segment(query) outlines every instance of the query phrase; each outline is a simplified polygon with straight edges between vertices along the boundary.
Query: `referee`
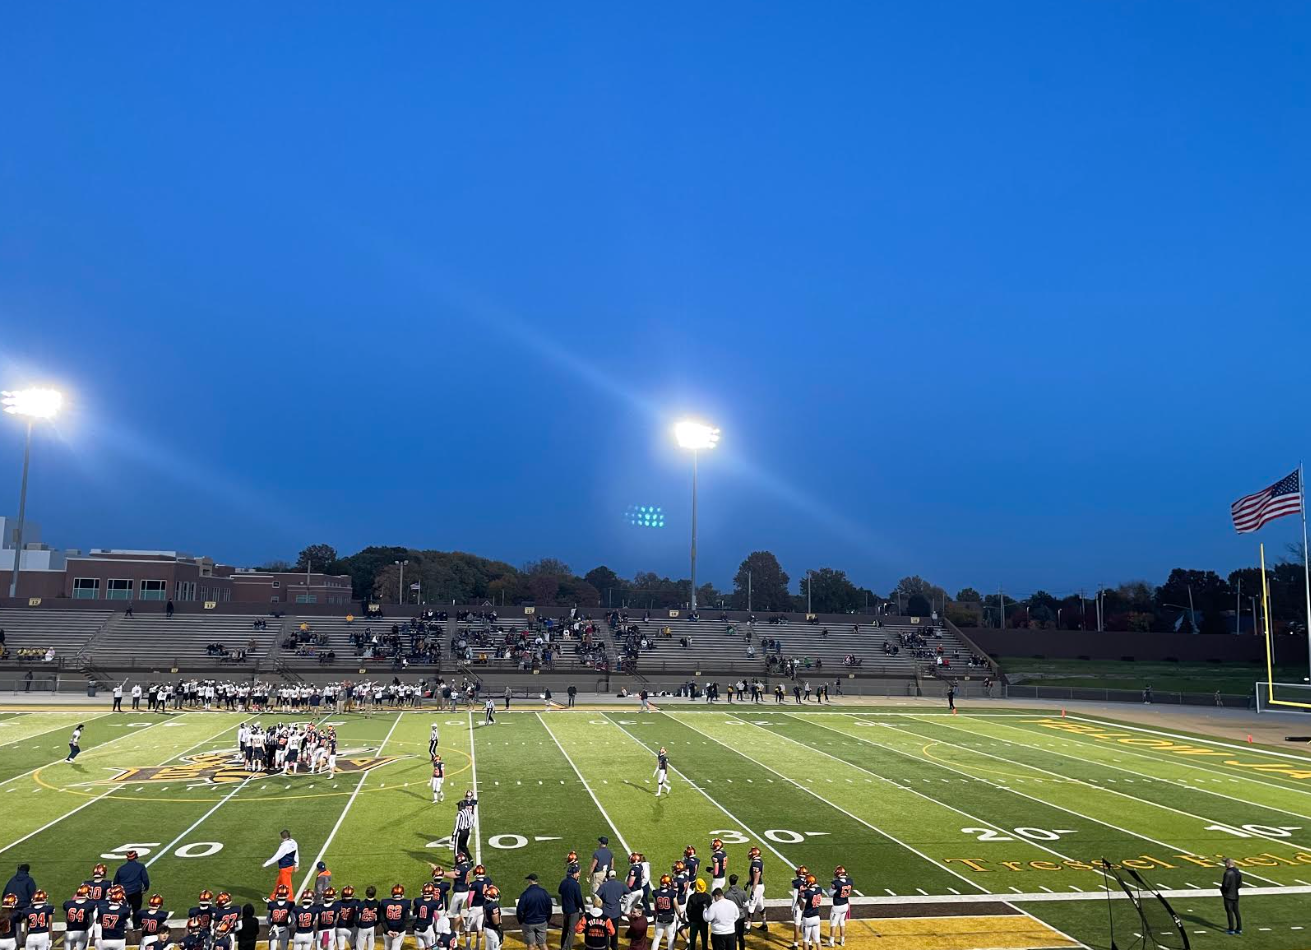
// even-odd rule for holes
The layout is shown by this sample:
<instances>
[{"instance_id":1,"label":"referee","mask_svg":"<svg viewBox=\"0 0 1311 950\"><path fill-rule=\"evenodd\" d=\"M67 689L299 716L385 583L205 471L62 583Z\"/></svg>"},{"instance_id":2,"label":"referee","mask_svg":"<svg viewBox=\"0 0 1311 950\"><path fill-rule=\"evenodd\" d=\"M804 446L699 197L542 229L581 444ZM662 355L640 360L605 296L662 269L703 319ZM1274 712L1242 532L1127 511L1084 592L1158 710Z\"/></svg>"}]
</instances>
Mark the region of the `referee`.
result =
<instances>
[{"instance_id":1,"label":"referee","mask_svg":"<svg viewBox=\"0 0 1311 950\"><path fill-rule=\"evenodd\" d=\"M436 756L439 743L439 732L437 723L433 722L430 728L429 751L429 758L430 760Z\"/></svg>"},{"instance_id":2,"label":"referee","mask_svg":"<svg viewBox=\"0 0 1311 950\"><path fill-rule=\"evenodd\" d=\"M477 800L473 796L472 791L467 791L465 797L457 803L454 828L452 836L452 847L456 855L463 854L469 855L469 840L476 818Z\"/></svg>"}]
</instances>

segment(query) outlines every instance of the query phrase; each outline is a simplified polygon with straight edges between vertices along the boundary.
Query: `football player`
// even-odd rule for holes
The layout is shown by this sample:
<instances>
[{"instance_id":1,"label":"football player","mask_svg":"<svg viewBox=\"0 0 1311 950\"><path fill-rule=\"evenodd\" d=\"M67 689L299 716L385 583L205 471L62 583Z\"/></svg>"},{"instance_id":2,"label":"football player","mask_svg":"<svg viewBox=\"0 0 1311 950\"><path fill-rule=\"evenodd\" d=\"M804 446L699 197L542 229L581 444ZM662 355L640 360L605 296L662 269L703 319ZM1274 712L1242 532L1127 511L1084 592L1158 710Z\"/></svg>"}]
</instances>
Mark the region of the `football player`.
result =
<instances>
[{"instance_id":1,"label":"football player","mask_svg":"<svg viewBox=\"0 0 1311 950\"><path fill-rule=\"evenodd\" d=\"M820 930L821 920L820 911L824 893L813 874L807 874L803 888L800 892L798 899L802 909L801 918L801 939L803 950L820 950L821 944Z\"/></svg>"},{"instance_id":2,"label":"football player","mask_svg":"<svg viewBox=\"0 0 1311 950\"><path fill-rule=\"evenodd\" d=\"M212 928L213 912L212 904L213 898L213 893L206 889L199 892L197 905L188 910L188 919L197 921L203 934L208 938Z\"/></svg>"},{"instance_id":3,"label":"football player","mask_svg":"<svg viewBox=\"0 0 1311 950\"><path fill-rule=\"evenodd\" d=\"M676 899L677 915L680 922L679 926L680 930L687 919L687 903L691 888L691 879L688 874L684 861L676 861L671 868Z\"/></svg>"},{"instance_id":4,"label":"football player","mask_svg":"<svg viewBox=\"0 0 1311 950\"><path fill-rule=\"evenodd\" d=\"M336 889L330 886L324 889L318 902L314 905L316 934L315 946L321 950L336 950L336 938L337 922L339 913L336 898Z\"/></svg>"},{"instance_id":5,"label":"football player","mask_svg":"<svg viewBox=\"0 0 1311 950\"><path fill-rule=\"evenodd\" d=\"M39 889L34 892L31 903L24 914L24 923L27 933L25 950L48 950L51 945L51 931L54 921L54 911L48 902L48 895L46 891Z\"/></svg>"},{"instance_id":6,"label":"football player","mask_svg":"<svg viewBox=\"0 0 1311 950\"><path fill-rule=\"evenodd\" d=\"M746 907L746 926L750 928L751 918L758 911L761 916L759 930L764 931L768 930L765 912L765 901L764 896L765 888L763 878L763 860L761 850L757 847L752 847L749 851L748 884L748 899Z\"/></svg>"},{"instance_id":7,"label":"football player","mask_svg":"<svg viewBox=\"0 0 1311 950\"><path fill-rule=\"evenodd\" d=\"M699 872L700 860L694 847L690 845L685 848L683 862L687 871L689 878L694 881L698 876Z\"/></svg>"},{"instance_id":8,"label":"football player","mask_svg":"<svg viewBox=\"0 0 1311 950\"><path fill-rule=\"evenodd\" d=\"M580 870L580 864L577 852L572 850L566 854L565 869L565 875L567 876L575 872Z\"/></svg>"},{"instance_id":9,"label":"football player","mask_svg":"<svg viewBox=\"0 0 1311 950\"><path fill-rule=\"evenodd\" d=\"M662 787L667 794L671 792L672 788L668 780L668 770L669 766L668 757L666 749L662 745L657 754L657 767L654 774L657 784L655 792L656 799L660 797Z\"/></svg>"},{"instance_id":10,"label":"football player","mask_svg":"<svg viewBox=\"0 0 1311 950\"><path fill-rule=\"evenodd\" d=\"M441 906L436 897L436 890L432 882L422 884L421 897L413 902L414 934L418 950L429 950L435 943L435 925L437 917L442 913Z\"/></svg>"},{"instance_id":11,"label":"football player","mask_svg":"<svg viewBox=\"0 0 1311 950\"><path fill-rule=\"evenodd\" d=\"M643 885L643 870L640 856L636 851L629 855L630 866L624 881L627 891L622 899L621 908L624 915L630 914L633 908L643 897L642 889Z\"/></svg>"},{"instance_id":12,"label":"football player","mask_svg":"<svg viewBox=\"0 0 1311 950\"><path fill-rule=\"evenodd\" d=\"M402 950L410 908L410 900L404 897L405 890L402 885L396 883L391 890L391 897L379 902L379 914L383 930L384 950Z\"/></svg>"},{"instance_id":13,"label":"football player","mask_svg":"<svg viewBox=\"0 0 1311 950\"><path fill-rule=\"evenodd\" d=\"M356 929L354 939L354 950L374 950L375 930L379 921L380 905L376 897L376 888L370 885L366 887L365 898L359 901L356 914Z\"/></svg>"},{"instance_id":14,"label":"football player","mask_svg":"<svg viewBox=\"0 0 1311 950\"><path fill-rule=\"evenodd\" d=\"M809 873L805 864L797 867L794 877L790 883L791 906L794 930L792 948L798 947L800 938L802 921L802 907L800 901L800 894L806 885L806 879Z\"/></svg>"},{"instance_id":15,"label":"football player","mask_svg":"<svg viewBox=\"0 0 1311 950\"><path fill-rule=\"evenodd\" d=\"M441 757L438 753L432 757L432 770L431 787L433 795L433 803L441 803L444 799L443 785L445 776L444 771L445 767Z\"/></svg>"},{"instance_id":16,"label":"football player","mask_svg":"<svg viewBox=\"0 0 1311 950\"><path fill-rule=\"evenodd\" d=\"M160 937L167 929L168 912L164 908L164 901L161 895L157 893L151 895L147 902L147 909L138 915L138 919L141 938L140 945L143 950L158 942Z\"/></svg>"},{"instance_id":17,"label":"football player","mask_svg":"<svg viewBox=\"0 0 1311 950\"><path fill-rule=\"evenodd\" d=\"M119 885L111 885L107 892L107 901L101 904L97 912L97 920L100 930L97 950L125 950L127 931L132 917L132 907L127 903L124 888Z\"/></svg>"},{"instance_id":18,"label":"football player","mask_svg":"<svg viewBox=\"0 0 1311 950\"><path fill-rule=\"evenodd\" d=\"M289 889L284 883L276 886L274 899L267 903L268 918L267 916L269 950L287 950L290 939L293 921L292 917L295 910L294 904L289 900Z\"/></svg>"},{"instance_id":19,"label":"football player","mask_svg":"<svg viewBox=\"0 0 1311 950\"><path fill-rule=\"evenodd\" d=\"M314 894L312 890L306 889L301 894L299 906L294 909L291 922L293 950L311 950L314 944L315 927L317 918L314 905Z\"/></svg>"},{"instance_id":20,"label":"football player","mask_svg":"<svg viewBox=\"0 0 1311 950\"><path fill-rule=\"evenodd\" d=\"M486 941L486 950L500 950L504 937L502 923L502 915L499 902L500 894L499 889L494 884L488 883L484 890L484 920L483 924Z\"/></svg>"},{"instance_id":21,"label":"football player","mask_svg":"<svg viewBox=\"0 0 1311 950\"><path fill-rule=\"evenodd\" d=\"M479 950L485 919L486 889L491 883L487 878L485 866L478 864L473 869L474 878L470 885L469 896L466 908L466 918L463 929L467 939L466 945L474 950Z\"/></svg>"},{"instance_id":22,"label":"football player","mask_svg":"<svg viewBox=\"0 0 1311 950\"><path fill-rule=\"evenodd\" d=\"M234 940L233 935L235 930L230 923L226 921L221 921L216 925L214 934L211 941L210 950L233 950Z\"/></svg>"},{"instance_id":23,"label":"football player","mask_svg":"<svg viewBox=\"0 0 1311 950\"><path fill-rule=\"evenodd\" d=\"M450 903L450 914L458 919L462 925L464 918L464 909L469 897L469 882L472 866L467 854L462 851L457 854L455 866L448 875L453 882L452 893Z\"/></svg>"},{"instance_id":24,"label":"football player","mask_svg":"<svg viewBox=\"0 0 1311 950\"><path fill-rule=\"evenodd\" d=\"M88 899L93 903L99 904L107 899L107 891L110 885L107 875L107 867L103 864L97 864L93 866L91 878L83 882L83 886L88 887Z\"/></svg>"},{"instance_id":25,"label":"football player","mask_svg":"<svg viewBox=\"0 0 1311 950\"><path fill-rule=\"evenodd\" d=\"M348 945L354 950L358 950L356 943L355 933L358 905L353 886L347 885L342 888L337 907L338 911L335 939L338 950L346 950Z\"/></svg>"},{"instance_id":26,"label":"football player","mask_svg":"<svg viewBox=\"0 0 1311 950\"><path fill-rule=\"evenodd\" d=\"M207 950L209 935L201 927L200 922L190 917L187 923L187 931L181 943L183 950Z\"/></svg>"},{"instance_id":27,"label":"football player","mask_svg":"<svg viewBox=\"0 0 1311 950\"><path fill-rule=\"evenodd\" d=\"M18 898L16 894L10 893L4 895L0 902L0 950L16 950L19 927L21 920L18 908Z\"/></svg>"},{"instance_id":28,"label":"football player","mask_svg":"<svg viewBox=\"0 0 1311 950\"><path fill-rule=\"evenodd\" d=\"M77 887L74 898L65 902L62 906L66 927L64 941L65 950L86 950L97 907L89 898L90 888L84 883Z\"/></svg>"},{"instance_id":29,"label":"football player","mask_svg":"<svg viewBox=\"0 0 1311 950\"><path fill-rule=\"evenodd\" d=\"M718 889L722 890L725 886L727 874L727 857L722 840L715 837L712 842L711 871L711 891Z\"/></svg>"},{"instance_id":30,"label":"football player","mask_svg":"<svg viewBox=\"0 0 1311 950\"><path fill-rule=\"evenodd\" d=\"M845 930L851 907L850 900L854 885L844 866L838 865L835 869L831 889L832 900L830 918L829 947L835 946L835 935L839 946L845 946Z\"/></svg>"},{"instance_id":31,"label":"football player","mask_svg":"<svg viewBox=\"0 0 1311 950\"><path fill-rule=\"evenodd\" d=\"M241 908L237 905L233 904L231 896L227 891L219 893L215 899L214 923L215 929L225 921L228 925L229 934L235 935L240 930Z\"/></svg>"},{"instance_id":32,"label":"football player","mask_svg":"<svg viewBox=\"0 0 1311 950\"><path fill-rule=\"evenodd\" d=\"M672 877L667 874L660 878L659 887L654 893L654 908L655 934L651 950L660 950L662 935L666 938L667 950L673 950L678 924L678 900Z\"/></svg>"}]
</instances>

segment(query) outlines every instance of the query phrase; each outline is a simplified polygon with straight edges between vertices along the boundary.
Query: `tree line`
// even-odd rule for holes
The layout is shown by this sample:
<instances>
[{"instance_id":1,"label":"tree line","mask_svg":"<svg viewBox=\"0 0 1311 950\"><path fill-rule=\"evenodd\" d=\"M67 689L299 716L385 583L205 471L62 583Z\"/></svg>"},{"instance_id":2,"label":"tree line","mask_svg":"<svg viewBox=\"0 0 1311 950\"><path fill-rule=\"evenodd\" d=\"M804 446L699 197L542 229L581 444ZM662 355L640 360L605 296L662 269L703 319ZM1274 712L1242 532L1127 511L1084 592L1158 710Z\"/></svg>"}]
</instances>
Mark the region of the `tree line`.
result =
<instances>
[{"instance_id":1,"label":"tree line","mask_svg":"<svg viewBox=\"0 0 1311 950\"><path fill-rule=\"evenodd\" d=\"M1251 629L1252 608L1261 609L1261 569L1244 567L1223 578L1213 571L1175 568L1160 586L1141 580L1057 597L1041 590L1022 598L965 587L951 597L945 589L916 575L904 577L885 595L854 583L843 570L825 567L791 578L772 551L754 551L743 559L728 591L709 583L698 586L697 599L701 609L751 609L756 612L870 613L880 610L911 616L928 616L938 610L959 626L1000 626L1016 629L1096 630L1099 603L1103 630L1222 633L1233 631L1236 613L1241 613L1243 629ZM310 570L350 576L355 598L395 604L403 591L406 603L566 606L636 610L685 608L690 600L690 580L646 571L627 579L603 564L580 575L559 559L545 558L519 566L465 552L426 550L395 546L371 546L344 558L329 544L314 544L302 550L296 562L275 561L262 566L269 570ZM1289 549L1288 557L1267 568L1272 620L1281 631L1306 624L1305 597L1300 545Z\"/></svg>"}]
</instances>

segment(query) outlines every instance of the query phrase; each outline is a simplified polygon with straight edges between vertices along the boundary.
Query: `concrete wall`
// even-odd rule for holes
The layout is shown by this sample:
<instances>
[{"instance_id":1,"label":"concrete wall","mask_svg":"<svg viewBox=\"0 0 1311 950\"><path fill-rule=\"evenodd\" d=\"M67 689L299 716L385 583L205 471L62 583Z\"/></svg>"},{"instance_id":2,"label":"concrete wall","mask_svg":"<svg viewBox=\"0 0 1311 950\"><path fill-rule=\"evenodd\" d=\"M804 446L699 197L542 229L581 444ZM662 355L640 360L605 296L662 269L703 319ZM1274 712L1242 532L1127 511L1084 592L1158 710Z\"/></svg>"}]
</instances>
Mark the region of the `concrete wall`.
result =
<instances>
[{"instance_id":1,"label":"concrete wall","mask_svg":"<svg viewBox=\"0 0 1311 950\"><path fill-rule=\"evenodd\" d=\"M965 628L961 631L991 656L1110 659L1132 658L1139 661L1224 662L1260 663L1265 661L1264 638L1250 635L1209 635L1162 633L1140 633L1010 630L1002 631L990 628ZM1283 663L1306 663L1307 643L1304 637L1284 635L1276 638L1274 653Z\"/></svg>"}]
</instances>

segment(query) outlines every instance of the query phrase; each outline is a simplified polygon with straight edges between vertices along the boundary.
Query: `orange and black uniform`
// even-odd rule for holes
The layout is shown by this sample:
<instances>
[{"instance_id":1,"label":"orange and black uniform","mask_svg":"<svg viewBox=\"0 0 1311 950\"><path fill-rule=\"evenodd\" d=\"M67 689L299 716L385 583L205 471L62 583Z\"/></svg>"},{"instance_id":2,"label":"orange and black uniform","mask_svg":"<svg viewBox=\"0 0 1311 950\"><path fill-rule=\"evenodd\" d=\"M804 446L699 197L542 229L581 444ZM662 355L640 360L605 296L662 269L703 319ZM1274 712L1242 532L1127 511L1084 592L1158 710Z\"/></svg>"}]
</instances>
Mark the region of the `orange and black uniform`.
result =
<instances>
[{"instance_id":1,"label":"orange and black uniform","mask_svg":"<svg viewBox=\"0 0 1311 950\"><path fill-rule=\"evenodd\" d=\"M615 927L612 921L606 917L589 915L578 922L574 931L583 937L583 942L585 950L608 950L611 939L616 933Z\"/></svg>"}]
</instances>

